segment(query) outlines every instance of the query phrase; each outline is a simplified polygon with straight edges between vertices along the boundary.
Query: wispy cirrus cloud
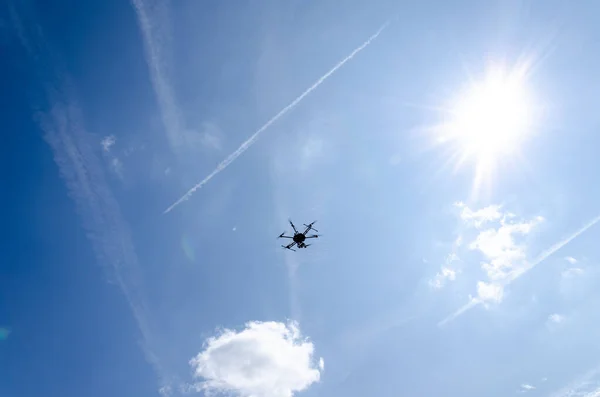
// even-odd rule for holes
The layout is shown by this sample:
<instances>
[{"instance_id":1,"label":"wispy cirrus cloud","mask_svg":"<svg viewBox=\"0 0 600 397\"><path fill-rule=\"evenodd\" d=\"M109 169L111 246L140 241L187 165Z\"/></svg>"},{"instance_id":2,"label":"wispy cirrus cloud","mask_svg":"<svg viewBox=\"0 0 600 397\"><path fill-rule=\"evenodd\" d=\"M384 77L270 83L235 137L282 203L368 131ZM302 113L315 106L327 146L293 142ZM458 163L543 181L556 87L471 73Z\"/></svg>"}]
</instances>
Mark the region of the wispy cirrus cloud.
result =
<instances>
[{"instance_id":1,"label":"wispy cirrus cloud","mask_svg":"<svg viewBox=\"0 0 600 397\"><path fill-rule=\"evenodd\" d=\"M163 381L168 377L157 356L154 329L146 302L142 273L128 224L123 218L120 207L109 186L101 159L104 145L98 145L97 137L86 130L84 114L78 101L75 88L69 76L60 68L60 56L53 51L44 36L42 27L38 24L34 14L28 10L21 13L15 7L13 16L19 20L25 19L32 28L19 30L19 37L27 52L40 84L40 97L46 97L42 105L35 103L37 112L33 115L43 134L44 139L50 147L60 175L75 206L98 262L102 266L109 281L118 286L126 298L141 334L141 346L147 358ZM107 150L115 143L109 139L105 141Z\"/></svg>"},{"instance_id":2,"label":"wispy cirrus cloud","mask_svg":"<svg viewBox=\"0 0 600 397\"><path fill-rule=\"evenodd\" d=\"M170 75L172 57L170 53L171 35L171 28L170 1L146 0L130 0L137 17L139 28L142 36L146 61L152 86L157 100L162 122L166 132L168 142L172 150L177 154L182 154L191 151L195 151L201 148L221 149L221 137L216 123L207 121L203 122L198 128L191 128L187 125L184 115L179 106L176 93Z\"/></svg>"},{"instance_id":3,"label":"wispy cirrus cloud","mask_svg":"<svg viewBox=\"0 0 600 397\"><path fill-rule=\"evenodd\" d=\"M237 395L241 397L290 397L319 381L321 373L324 369L324 358L314 359L314 344L302 336L297 323L263 322L250 322L240 331L225 329L218 335L206 340L202 351L189 361L195 377L204 379L188 387L209 394L213 392Z\"/></svg>"},{"instance_id":4,"label":"wispy cirrus cloud","mask_svg":"<svg viewBox=\"0 0 600 397\"><path fill-rule=\"evenodd\" d=\"M99 158L93 149L93 136L86 131L84 119L80 108L69 89L69 84L65 83L62 87L57 87L49 97L51 107L48 111L38 114L38 120L46 141L53 150L55 162L75 204L84 227L100 264L106 268L109 279L120 287L127 300L141 332L144 350L148 359L155 367L161 376L164 372L152 348L153 334L149 311L146 305L145 294L141 285L141 270L128 225L122 218L120 207L109 187ZM63 76L64 81L69 80Z\"/></svg>"},{"instance_id":5,"label":"wispy cirrus cloud","mask_svg":"<svg viewBox=\"0 0 600 397\"><path fill-rule=\"evenodd\" d=\"M169 11L170 1L144 0L130 0L135 11L143 40L145 54L151 81L158 103L162 121L166 131L168 142L172 148L180 148L184 143L183 133L186 129L181 112L178 106L175 93L169 77L167 63L170 58L166 53L169 47L169 41L171 36Z\"/></svg>"}]
</instances>

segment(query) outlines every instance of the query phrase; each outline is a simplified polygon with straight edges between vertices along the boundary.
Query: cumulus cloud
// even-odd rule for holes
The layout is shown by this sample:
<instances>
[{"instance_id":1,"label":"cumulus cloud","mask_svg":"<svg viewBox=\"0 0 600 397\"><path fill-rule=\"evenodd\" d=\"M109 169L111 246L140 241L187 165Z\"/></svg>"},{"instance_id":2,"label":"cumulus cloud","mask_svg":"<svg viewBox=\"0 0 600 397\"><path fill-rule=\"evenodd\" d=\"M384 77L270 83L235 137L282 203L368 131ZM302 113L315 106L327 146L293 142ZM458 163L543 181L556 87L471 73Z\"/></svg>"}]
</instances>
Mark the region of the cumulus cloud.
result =
<instances>
[{"instance_id":1,"label":"cumulus cloud","mask_svg":"<svg viewBox=\"0 0 600 397\"><path fill-rule=\"evenodd\" d=\"M520 392L525 392L530 391L536 389L535 386L534 386L530 384L525 383L520 386Z\"/></svg>"},{"instance_id":2,"label":"cumulus cloud","mask_svg":"<svg viewBox=\"0 0 600 397\"><path fill-rule=\"evenodd\" d=\"M528 220L519 220L514 214L502 210L501 205L493 205L477 210L473 210L461 202L455 205L461 209L460 218L467 227L475 228L475 236L467 245L468 249L479 254L481 258L481 267L488 280L480 280L477 284L477 299L482 302L501 302L504 295L504 285L524 272L528 268L526 248L523 239L544 219L538 216Z\"/></svg>"},{"instance_id":3,"label":"cumulus cloud","mask_svg":"<svg viewBox=\"0 0 600 397\"><path fill-rule=\"evenodd\" d=\"M116 143L116 138L112 135L111 135L104 137L101 141L101 145L103 149L105 152L109 152L111 147Z\"/></svg>"},{"instance_id":4,"label":"cumulus cloud","mask_svg":"<svg viewBox=\"0 0 600 397\"><path fill-rule=\"evenodd\" d=\"M430 281L430 286L437 289L442 288L445 284L447 280L452 281L456 279L456 271L447 267L442 267L441 271L437 273L435 277Z\"/></svg>"},{"instance_id":5,"label":"cumulus cloud","mask_svg":"<svg viewBox=\"0 0 600 397\"><path fill-rule=\"evenodd\" d=\"M510 276L515 276L523 271L526 267L526 248L524 244L518 242L519 237L523 237L529 234L534 227L543 220L540 216L532 220L519 222L507 222L505 217L501 220L498 226L481 231L473 242L468 246L472 250L478 250L483 256L485 260L482 264L482 268L492 282L497 282L505 280Z\"/></svg>"},{"instance_id":6,"label":"cumulus cloud","mask_svg":"<svg viewBox=\"0 0 600 397\"><path fill-rule=\"evenodd\" d=\"M479 299L484 302L498 302L502 301L504 294L504 290L502 285L480 281L477 284L477 294Z\"/></svg>"},{"instance_id":7,"label":"cumulus cloud","mask_svg":"<svg viewBox=\"0 0 600 397\"><path fill-rule=\"evenodd\" d=\"M548 316L548 323L551 324L559 324L564 322L565 321L565 317L564 316L557 313L555 313Z\"/></svg>"},{"instance_id":8,"label":"cumulus cloud","mask_svg":"<svg viewBox=\"0 0 600 397\"><path fill-rule=\"evenodd\" d=\"M190 361L195 377L204 379L192 387L208 394L215 392L234 394L243 397L291 397L295 393L306 389L314 383L319 381L324 365L323 359L313 360L314 347L312 343L302 336L296 323L264 322L249 322L244 329L238 332L226 329L217 336L209 338L205 343L204 349Z\"/></svg>"},{"instance_id":9,"label":"cumulus cloud","mask_svg":"<svg viewBox=\"0 0 600 397\"><path fill-rule=\"evenodd\" d=\"M504 295L504 288L522 275L554 254L600 221L600 216L593 218L573 233L553 244L531 260L527 258L525 245L523 239L540 223L544 221L544 217L538 216L528 220L518 220L515 214L501 211L499 206L486 207L482 210L473 211L461 202L455 205L463 210L459 216L467 225L473 226L476 232L476 237L468 244L468 248L481 254L484 259L481 263L481 267L489 280L480 280L477 285L477 297L471 297L469 302L449 316L438 323L439 327L443 325L479 304L484 304L491 301L500 302ZM496 225L483 226L495 220Z\"/></svg>"},{"instance_id":10,"label":"cumulus cloud","mask_svg":"<svg viewBox=\"0 0 600 397\"><path fill-rule=\"evenodd\" d=\"M459 217L463 231L453 245L453 256L460 249L461 255L470 255L474 253L478 255L481 269L485 277L476 282L476 296L469 296L469 302L437 325L442 325L460 315L478 304L500 303L505 295L505 286L529 269L530 264L527 260L526 246L524 240L538 224L544 221L542 217L534 217L530 219L520 219L513 213L503 210L502 205L492 205L474 210L461 202L454 204L460 210Z\"/></svg>"},{"instance_id":11,"label":"cumulus cloud","mask_svg":"<svg viewBox=\"0 0 600 397\"><path fill-rule=\"evenodd\" d=\"M578 262L577 259L574 258L570 256L566 256L568 257L563 258L567 261L572 265L574 265Z\"/></svg>"},{"instance_id":12,"label":"cumulus cloud","mask_svg":"<svg viewBox=\"0 0 600 397\"><path fill-rule=\"evenodd\" d=\"M460 218L464 221L473 225L478 228L482 226L486 223L499 220L505 216L501 211L502 206L498 205L491 205L487 207L474 211L468 207L465 203L459 202L454 205L461 209Z\"/></svg>"}]
</instances>

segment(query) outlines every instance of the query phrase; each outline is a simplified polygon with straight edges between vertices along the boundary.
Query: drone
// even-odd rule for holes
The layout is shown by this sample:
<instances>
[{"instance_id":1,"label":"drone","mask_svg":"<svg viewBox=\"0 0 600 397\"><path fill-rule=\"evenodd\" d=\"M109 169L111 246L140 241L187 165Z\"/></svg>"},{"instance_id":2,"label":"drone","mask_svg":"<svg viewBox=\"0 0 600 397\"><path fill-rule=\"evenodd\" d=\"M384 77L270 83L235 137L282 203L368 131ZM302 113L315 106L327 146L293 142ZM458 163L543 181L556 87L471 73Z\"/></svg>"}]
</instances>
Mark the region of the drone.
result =
<instances>
[{"instance_id":1,"label":"drone","mask_svg":"<svg viewBox=\"0 0 600 397\"><path fill-rule=\"evenodd\" d=\"M282 245L283 248L288 249L292 251L297 251L292 248L295 244L299 248L306 248L312 244L306 244L305 240L309 238L318 238L318 234L306 235L311 229L317 232L319 231L315 229L311 226L317 221L314 221L308 225L304 224L306 228L303 233L298 232L294 224L289 220L290 225L294 231L294 236L286 236L285 231L277 238L288 238L294 240L287 245Z\"/></svg>"}]
</instances>

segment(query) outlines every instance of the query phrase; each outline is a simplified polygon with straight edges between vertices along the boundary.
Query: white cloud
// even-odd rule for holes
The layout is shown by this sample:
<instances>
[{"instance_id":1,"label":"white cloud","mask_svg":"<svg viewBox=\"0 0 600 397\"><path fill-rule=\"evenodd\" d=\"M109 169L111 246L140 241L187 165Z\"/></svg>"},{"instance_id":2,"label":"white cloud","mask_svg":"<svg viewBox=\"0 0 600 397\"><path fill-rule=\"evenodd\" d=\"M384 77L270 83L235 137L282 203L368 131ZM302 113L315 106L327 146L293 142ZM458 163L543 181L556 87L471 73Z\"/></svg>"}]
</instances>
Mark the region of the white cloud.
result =
<instances>
[{"instance_id":1,"label":"white cloud","mask_svg":"<svg viewBox=\"0 0 600 397\"><path fill-rule=\"evenodd\" d=\"M477 291L478 297L481 301L486 302L501 302L503 298L504 294L504 289L502 285L480 281L478 281L477 286Z\"/></svg>"},{"instance_id":2,"label":"white cloud","mask_svg":"<svg viewBox=\"0 0 600 397\"><path fill-rule=\"evenodd\" d=\"M159 388L159 394L164 397L168 397L172 395L172 388L170 385L166 385Z\"/></svg>"},{"instance_id":3,"label":"white cloud","mask_svg":"<svg viewBox=\"0 0 600 397\"><path fill-rule=\"evenodd\" d=\"M516 238L519 236L525 236L530 233L532 229L540 220L535 218L535 220L518 223L506 223L503 219L498 228L490 228L479 233L475 240L468 246L472 250L478 250L485 257L486 261L482 264L482 268L492 281L501 281L507 278L523 271L526 267L526 247L522 244L517 243Z\"/></svg>"},{"instance_id":4,"label":"white cloud","mask_svg":"<svg viewBox=\"0 0 600 397\"><path fill-rule=\"evenodd\" d=\"M296 392L304 390L320 379L320 372L324 367L324 362L321 357L316 364L313 360L314 347L312 343L301 336L297 324L293 323L286 324L278 322L251 322L246 324L246 328L238 332L226 329L221 334L206 341L204 350L190 361L195 377L205 379L193 387L208 393L214 392L233 393L243 397L291 397Z\"/></svg>"},{"instance_id":5,"label":"white cloud","mask_svg":"<svg viewBox=\"0 0 600 397\"><path fill-rule=\"evenodd\" d=\"M455 252L451 252L450 254L446 256L444 264L442 266L440 271L436 273L435 277L429 281L429 285L433 288L438 289L442 288L449 281L455 281L457 274L461 271L456 269L456 263L461 260ZM460 246L462 240L460 235L454 243L454 251Z\"/></svg>"},{"instance_id":6,"label":"white cloud","mask_svg":"<svg viewBox=\"0 0 600 397\"><path fill-rule=\"evenodd\" d=\"M530 391L536 389L533 385L525 383L520 386L521 390L519 391L524 392Z\"/></svg>"},{"instance_id":7,"label":"white cloud","mask_svg":"<svg viewBox=\"0 0 600 397\"><path fill-rule=\"evenodd\" d=\"M564 270L561 274L562 277L567 279L574 278L580 276L584 273L583 269L578 267L575 267Z\"/></svg>"},{"instance_id":8,"label":"white cloud","mask_svg":"<svg viewBox=\"0 0 600 397\"><path fill-rule=\"evenodd\" d=\"M460 260L458 256L453 252L446 257L445 263L440 270L433 279L429 281L429 285L433 288L437 289L441 288L445 285L447 281L454 281L456 278L457 271L450 266L455 262Z\"/></svg>"},{"instance_id":9,"label":"white cloud","mask_svg":"<svg viewBox=\"0 0 600 397\"><path fill-rule=\"evenodd\" d=\"M514 221L515 215L507 212L500 212L500 206L490 206L480 210L474 211L462 204L461 218L480 230L474 240L468 245L469 249L480 253L484 259L481 264L482 269L488 277L488 282L481 281L477 283L478 299L484 302L489 301L500 302L504 295L503 291L504 285L527 270L528 265L525 245L517 240L528 235L536 225L544 219L539 217L526 221ZM490 222L497 222L482 230L482 226Z\"/></svg>"},{"instance_id":10,"label":"white cloud","mask_svg":"<svg viewBox=\"0 0 600 397\"><path fill-rule=\"evenodd\" d=\"M485 223L500 220L503 216L500 205L491 205L487 207L474 211L469 208L463 202L459 202L454 205L462 209L460 216L461 219L466 222L471 223L478 228L484 225Z\"/></svg>"},{"instance_id":11,"label":"white cloud","mask_svg":"<svg viewBox=\"0 0 600 397\"><path fill-rule=\"evenodd\" d=\"M528 258L526 246L523 239L539 224L545 220L540 215L527 220L518 220L515 214L500 210L501 206L489 206L481 210L473 211L463 203L457 203L456 206L462 209L460 217L467 227L462 236L468 235L470 230L475 232L476 236L466 245L469 249L482 255L481 268L484 272L487 280L479 280L477 284L477 297L469 297L470 301L437 324L442 326L474 307L487 302L501 302L504 296L504 288L525 273L542 262L600 221L600 216L591 220L575 232L546 249L533 259ZM455 252L459 247L456 243L454 247ZM496 224L487 225L492 222Z\"/></svg>"},{"instance_id":12,"label":"white cloud","mask_svg":"<svg viewBox=\"0 0 600 397\"><path fill-rule=\"evenodd\" d=\"M104 151L107 152L109 152L111 147L116 143L116 138L112 135L102 138L101 145L102 146Z\"/></svg>"},{"instance_id":13,"label":"white cloud","mask_svg":"<svg viewBox=\"0 0 600 397\"><path fill-rule=\"evenodd\" d=\"M456 271L447 267L442 267L441 271L437 273L435 277L429 282L430 286L437 289L442 288L445 284L447 280L454 281L456 278Z\"/></svg>"},{"instance_id":14,"label":"white cloud","mask_svg":"<svg viewBox=\"0 0 600 397\"><path fill-rule=\"evenodd\" d=\"M550 315L549 314L548 321L551 323L557 324L561 323L565 321L565 317L562 315L555 313Z\"/></svg>"},{"instance_id":15,"label":"white cloud","mask_svg":"<svg viewBox=\"0 0 600 397\"><path fill-rule=\"evenodd\" d=\"M574 258L570 256L566 256L568 257L563 258L567 261L572 265L574 265L578 262L577 259Z\"/></svg>"}]
</instances>

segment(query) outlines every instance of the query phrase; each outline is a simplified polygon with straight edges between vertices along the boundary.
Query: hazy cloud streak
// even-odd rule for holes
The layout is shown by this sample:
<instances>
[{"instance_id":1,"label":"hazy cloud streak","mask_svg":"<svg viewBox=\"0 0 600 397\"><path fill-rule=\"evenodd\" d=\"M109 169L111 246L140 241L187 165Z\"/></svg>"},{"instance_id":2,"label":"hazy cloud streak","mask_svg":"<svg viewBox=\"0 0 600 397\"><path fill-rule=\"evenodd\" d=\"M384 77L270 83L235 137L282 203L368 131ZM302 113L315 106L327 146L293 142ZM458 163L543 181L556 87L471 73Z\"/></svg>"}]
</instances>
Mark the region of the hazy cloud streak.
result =
<instances>
[{"instance_id":1,"label":"hazy cloud streak","mask_svg":"<svg viewBox=\"0 0 600 397\"><path fill-rule=\"evenodd\" d=\"M147 63L153 88L157 98L162 119L167 134L167 138L171 147L176 148L183 144L182 132L184 128L174 91L169 81L163 53L165 48L163 43L169 36L167 26L167 20L168 2L160 1L130 0L136 13L138 22L142 35Z\"/></svg>"}]
</instances>

